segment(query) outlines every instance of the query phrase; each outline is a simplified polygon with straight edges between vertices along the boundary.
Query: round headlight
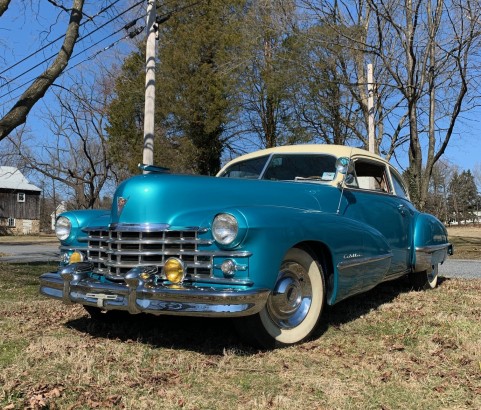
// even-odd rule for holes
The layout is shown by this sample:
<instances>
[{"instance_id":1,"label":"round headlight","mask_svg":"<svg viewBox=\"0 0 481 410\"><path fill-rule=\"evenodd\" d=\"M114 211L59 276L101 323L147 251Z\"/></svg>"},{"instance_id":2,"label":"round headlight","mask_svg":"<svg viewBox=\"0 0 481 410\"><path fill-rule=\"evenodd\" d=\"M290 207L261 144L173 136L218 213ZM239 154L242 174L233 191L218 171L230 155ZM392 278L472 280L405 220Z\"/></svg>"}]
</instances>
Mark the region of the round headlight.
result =
<instances>
[{"instance_id":1,"label":"round headlight","mask_svg":"<svg viewBox=\"0 0 481 410\"><path fill-rule=\"evenodd\" d=\"M221 245L230 245L236 238L239 230L237 219L233 215L227 214L218 214L214 219L212 225L212 231L214 239Z\"/></svg>"},{"instance_id":2,"label":"round headlight","mask_svg":"<svg viewBox=\"0 0 481 410\"><path fill-rule=\"evenodd\" d=\"M66 217L61 216L57 219L55 227L55 232L58 239L62 241L68 238L71 232L71 228L72 226L70 220Z\"/></svg>"}]
</instances>

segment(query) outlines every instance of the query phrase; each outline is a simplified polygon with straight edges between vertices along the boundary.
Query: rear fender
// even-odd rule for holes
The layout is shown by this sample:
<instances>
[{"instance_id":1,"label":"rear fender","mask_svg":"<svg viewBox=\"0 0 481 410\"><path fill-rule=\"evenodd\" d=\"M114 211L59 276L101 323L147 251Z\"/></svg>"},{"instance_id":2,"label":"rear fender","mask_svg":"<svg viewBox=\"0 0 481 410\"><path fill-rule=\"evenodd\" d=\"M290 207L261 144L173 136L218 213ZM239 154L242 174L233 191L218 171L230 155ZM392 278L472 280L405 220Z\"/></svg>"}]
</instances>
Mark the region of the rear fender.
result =
<instances>
[{"instance_id":1,"label":"rear fender","mask_svg":"<svg viewBox=\"0 0 481 410\"><path fill-rule=\"evenodd\" d=\"M415 223L412 261L413 271L418 272L431 269L431 266L444 262L448 254L452 254L452 246L449 242L446 227L436 218L430 214L422 213L417 216Z\"/></svg>"}]
</instances>

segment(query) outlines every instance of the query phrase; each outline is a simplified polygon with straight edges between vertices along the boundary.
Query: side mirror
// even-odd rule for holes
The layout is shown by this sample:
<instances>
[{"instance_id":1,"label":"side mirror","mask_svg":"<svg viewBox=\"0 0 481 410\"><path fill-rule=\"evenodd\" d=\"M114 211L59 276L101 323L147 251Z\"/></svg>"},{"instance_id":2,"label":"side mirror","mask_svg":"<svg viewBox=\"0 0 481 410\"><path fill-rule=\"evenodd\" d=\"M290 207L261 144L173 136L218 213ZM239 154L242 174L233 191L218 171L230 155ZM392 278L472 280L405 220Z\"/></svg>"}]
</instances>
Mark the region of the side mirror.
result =
<instances>
[{"instance_id":1,"label":"side mirror","mask_svg":"<svg viewBox=\"0 0 481 410\"><path fill-rule=\"evenodd\" d=\"M346 157L341 157L336 160L336 169L338 173L344 174L344 175L353 171L353 166L350 158Z\"/></svg>"}]
</instances>

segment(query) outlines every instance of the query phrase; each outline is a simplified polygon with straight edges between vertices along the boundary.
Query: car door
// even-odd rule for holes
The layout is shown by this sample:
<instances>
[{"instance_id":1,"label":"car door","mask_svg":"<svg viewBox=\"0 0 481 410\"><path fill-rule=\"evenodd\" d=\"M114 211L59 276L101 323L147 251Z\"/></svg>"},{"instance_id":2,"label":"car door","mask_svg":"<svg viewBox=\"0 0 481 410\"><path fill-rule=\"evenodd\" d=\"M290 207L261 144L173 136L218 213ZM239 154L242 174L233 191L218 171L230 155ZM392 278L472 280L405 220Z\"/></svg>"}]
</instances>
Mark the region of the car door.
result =
<instances>
[{"instance_id":1,"label":"car door","mask_svg":"<svg viewBox=\"0 0 481 410\"><path fill-rule=\"evenodd\" d=\"M383 235L390 247L393 254L388 276L395 276L408 271L410 266L410 256L412 231L412 225L414 213L408 200L400 197L396 194L388 167L385 163L372 158L357 157L353 158L354 168L353 172L346 177L344 196L347 200L347 204L343 212L344 216L363 222L379 231Z\"/></svg>"}]
</instances>

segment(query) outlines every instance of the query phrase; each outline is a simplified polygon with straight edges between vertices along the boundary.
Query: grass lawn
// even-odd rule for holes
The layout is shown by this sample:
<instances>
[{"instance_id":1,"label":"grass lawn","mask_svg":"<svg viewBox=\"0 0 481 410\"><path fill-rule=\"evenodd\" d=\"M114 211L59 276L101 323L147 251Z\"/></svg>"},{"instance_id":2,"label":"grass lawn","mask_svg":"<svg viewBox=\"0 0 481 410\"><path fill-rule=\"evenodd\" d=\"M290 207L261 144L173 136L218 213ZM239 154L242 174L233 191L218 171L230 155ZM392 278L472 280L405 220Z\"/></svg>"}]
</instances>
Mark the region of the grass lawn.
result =
<instances>
[{"instance_id":1,"label":"grass lawn","mask_svg":"<svg viewBox=\"0 0 481 410\"><path fill-rule=\"evenodd\" d=\"M102 409L115 408L138 409L445 409L481 409L481 280L443 280L436 290L425 292L412 292L403 280L386 283L367 293L350 299L326 310L321 331L317 338L301 345L274 351L258 351L240 343L229 320L191 318L132 316L115 324L94 323L79 306L70 306L38 296L38 275L54 267L40 264L0 264L0 409Z\"/></svg>"},{"instance_id":2,"label":"grass lawn","mask_svg":"<svg viewBox=\"0 0 481 410\"><path fill-rule=\"evenodd\" d=\"M449 239L454 246L454 255L450 258L459 259L481 259L481 225L475 226L469 225L467 226L454 226L448 228Z\"/></svg>"}]
</instances>

